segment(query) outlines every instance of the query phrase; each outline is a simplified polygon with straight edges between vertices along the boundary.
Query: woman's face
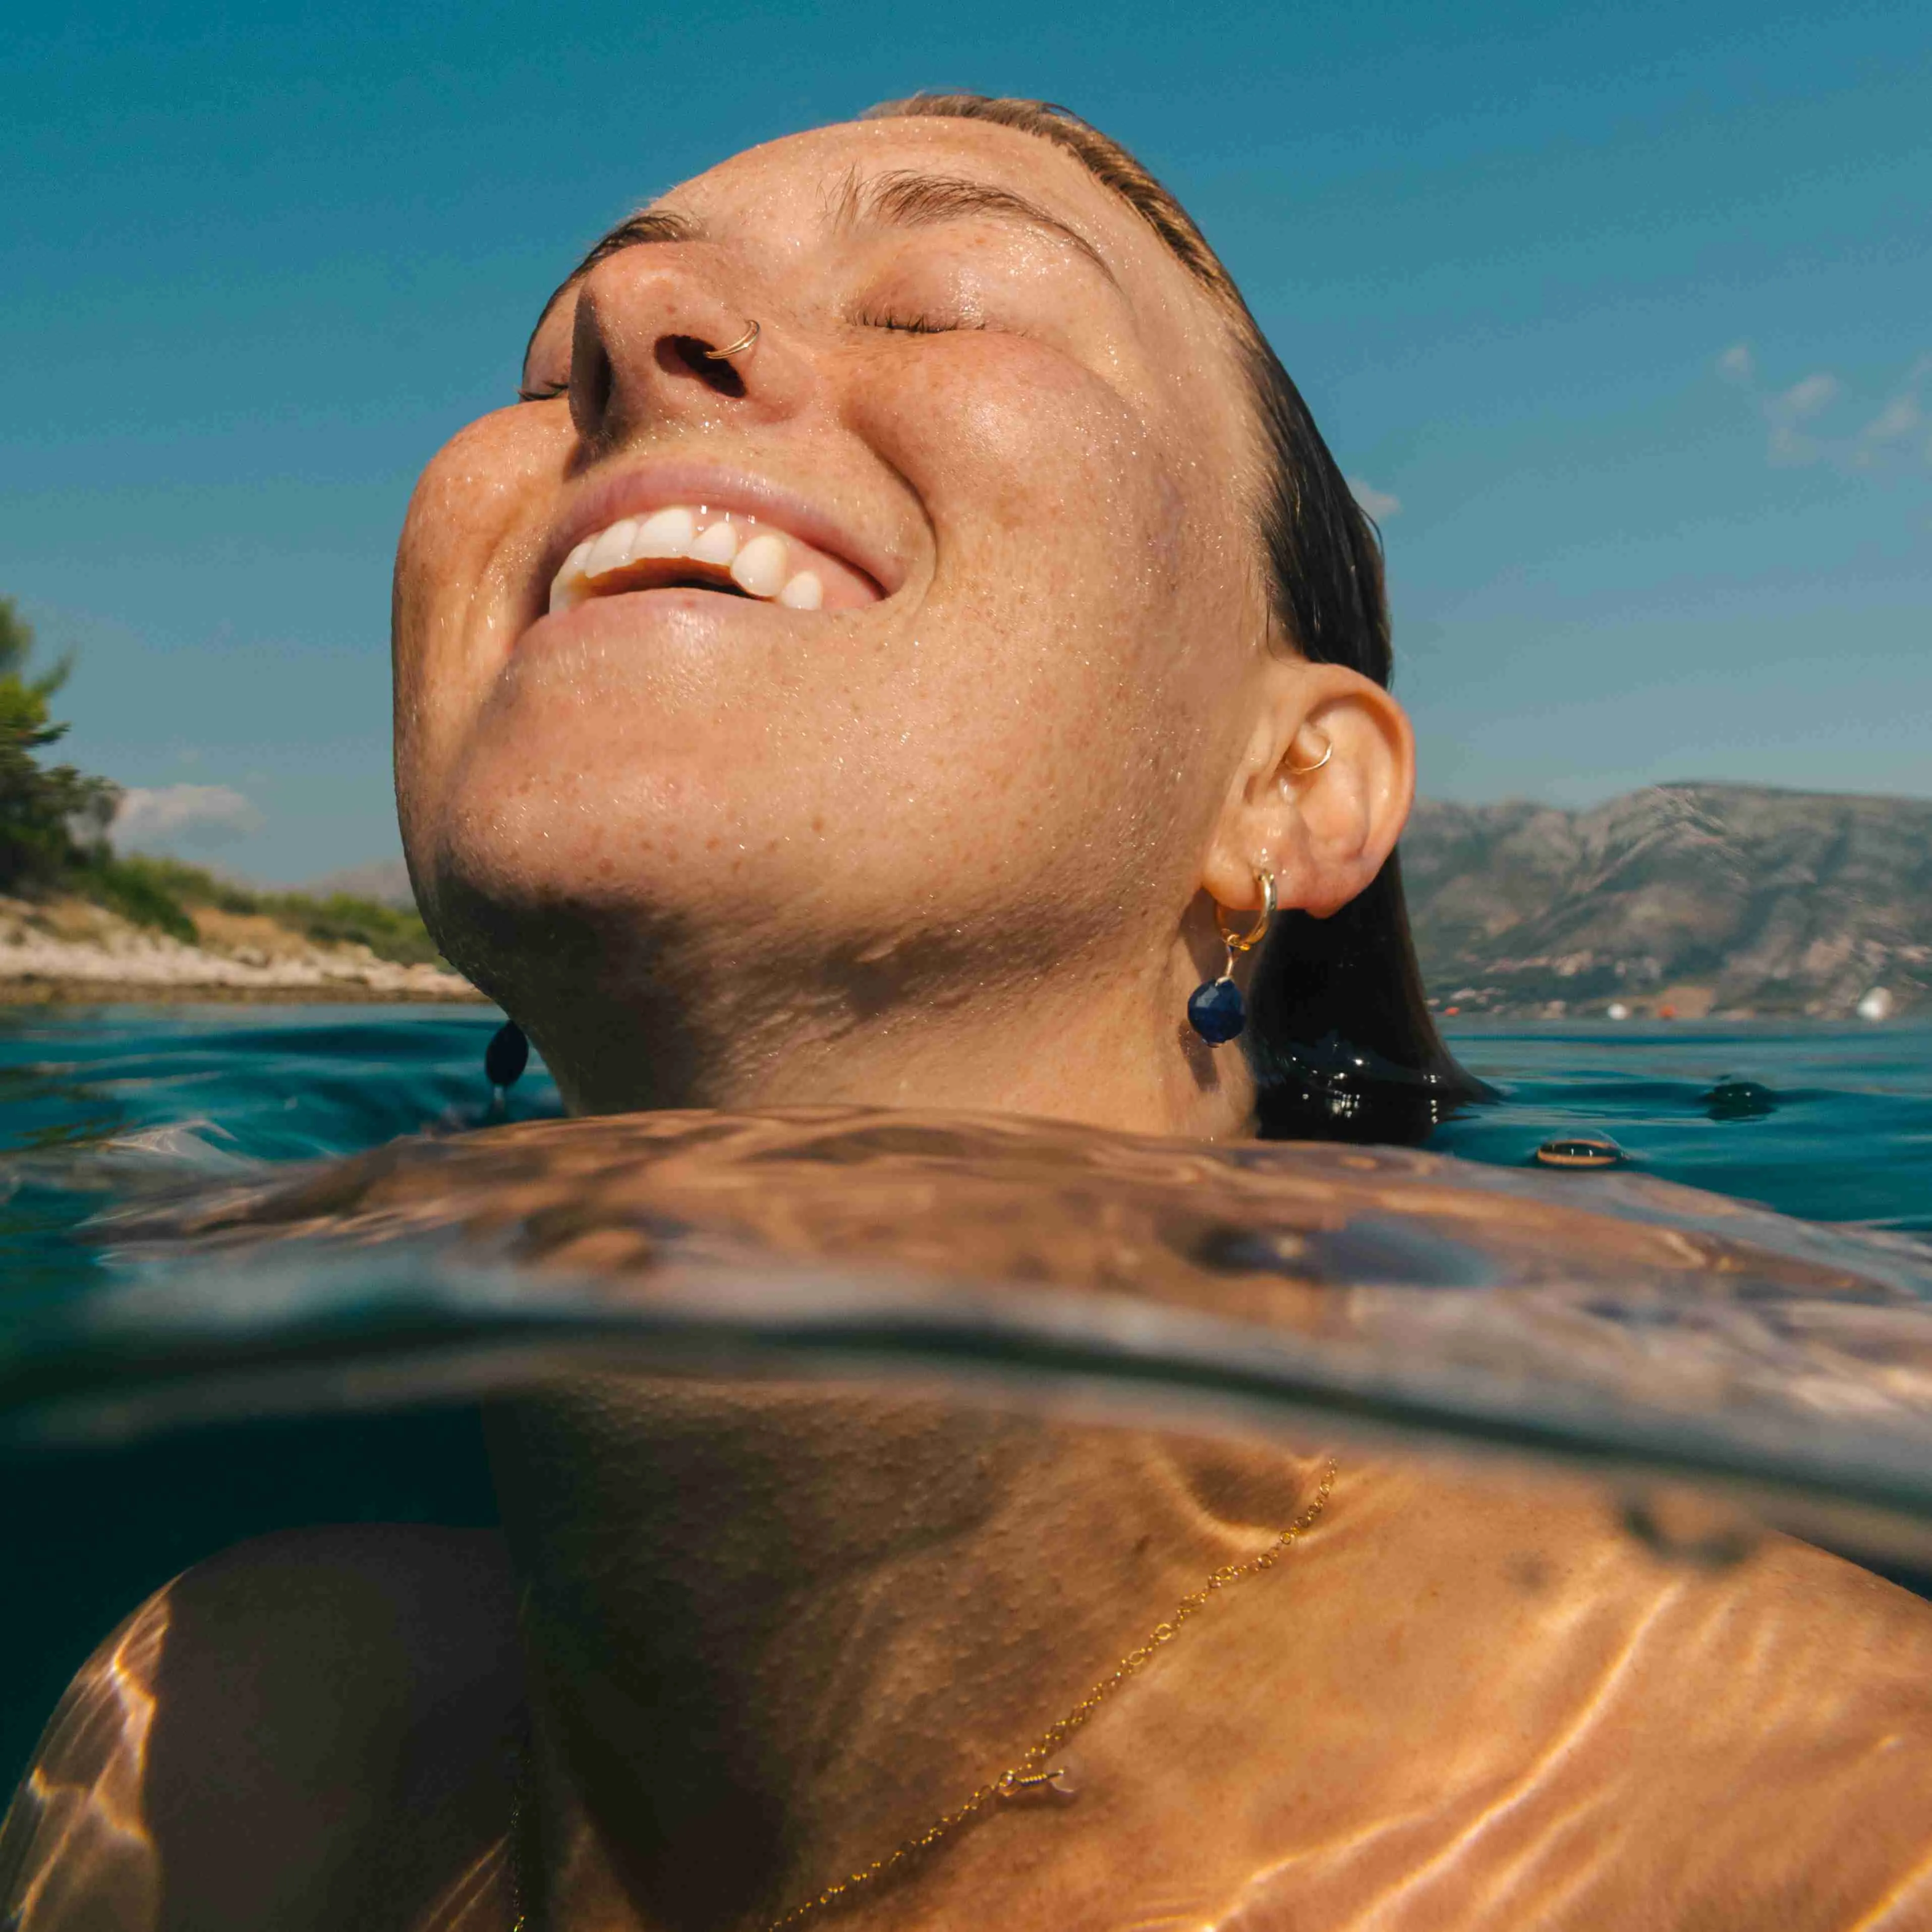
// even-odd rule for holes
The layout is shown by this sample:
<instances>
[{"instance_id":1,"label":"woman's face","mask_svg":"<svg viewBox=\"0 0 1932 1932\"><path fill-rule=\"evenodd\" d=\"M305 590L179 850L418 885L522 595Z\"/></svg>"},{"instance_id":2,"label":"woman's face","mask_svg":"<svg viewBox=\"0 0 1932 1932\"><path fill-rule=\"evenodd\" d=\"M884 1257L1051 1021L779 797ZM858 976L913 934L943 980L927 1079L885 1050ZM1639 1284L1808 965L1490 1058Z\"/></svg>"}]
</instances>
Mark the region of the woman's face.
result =
<instances>
[{"instance_id":1,"label":"woman's face","mask_svg":"<svg viewBox=\"0 0 1932 1932\"><path fill-rule=\"evenodd\" d=\"M1252 526L1253 436L1226 334L1211 306L1139 219L1050 143L997 126L933 118L845 124L752 149L687 184L552 304L530 347L524 400L471 424L437 455L416 489L398 558L395 610L398 787L406 846L432 923L449 955L529 1022L554 1058L578 1018L609 1003L704 1004L702 988L770 980L851 1017L920 985L964 1001L1078 958L1171 944L1242 740L1267 627ZM756 345L728 362L706 358L756 321Z\"/></svg>"}]
</instances>

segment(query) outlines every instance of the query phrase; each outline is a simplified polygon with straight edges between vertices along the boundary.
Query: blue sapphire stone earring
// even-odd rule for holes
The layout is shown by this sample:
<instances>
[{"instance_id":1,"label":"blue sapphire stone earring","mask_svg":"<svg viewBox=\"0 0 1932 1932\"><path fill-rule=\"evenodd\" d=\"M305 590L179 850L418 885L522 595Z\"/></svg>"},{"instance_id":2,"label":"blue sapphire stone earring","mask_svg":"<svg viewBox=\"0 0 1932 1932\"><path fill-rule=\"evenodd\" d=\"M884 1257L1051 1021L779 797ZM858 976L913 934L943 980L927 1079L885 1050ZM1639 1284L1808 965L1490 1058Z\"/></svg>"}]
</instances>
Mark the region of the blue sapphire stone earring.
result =
<instances>
[{"instance_id":1,"label":"blue sapphire stone earring","mask_svg":"<svg viewBox=\"0 0 1932 1932\"><path fill-rule=\"evenodd\" d=\"M1196 1033L1211 1045L1218 1046L1236 1039L1244 1030L1246 1024L1245 1003L1241 992L1230 976L1202 983L1190 998L1186 1010L1189 1022Z\"/></svg>"},{"instance_id":2,"label":"blue sapphire stone earring","mask_svg":"<svg viewBox=\"0 0 1932 1932\"><path fill-rule=\"evenodd\" d=\"M486 1048L484 1064L486 1076L498 1100L521 1076L527 1064L530 1051L528 1040L520 1026L514 1021L508 1021L494 1034Z\"/></svg>"},{"instance_id":3,"label":"blue sapphire stone earring","mask_svg":"<svg viewBox=\"0 0 1932 1932\"><path fill-rule=\"evenodd\" d=\"M1252 926L1244 933L1231 930L1225 908L1216 906L1216 926L1227 950L1224 972L1216 980L1203 982L1190 997L1186 1008L1188 1020L1197 1034L1211 1046L1218 1046L1238 1038L1245 1028L1246 1016L1244 998L1233 976L1236 958L1252 950L1264 938L1276 908L1276 885L1272 871L1258 868L1256 876L1262 895L1262 908Z\"/></svg>"}]
</instances>

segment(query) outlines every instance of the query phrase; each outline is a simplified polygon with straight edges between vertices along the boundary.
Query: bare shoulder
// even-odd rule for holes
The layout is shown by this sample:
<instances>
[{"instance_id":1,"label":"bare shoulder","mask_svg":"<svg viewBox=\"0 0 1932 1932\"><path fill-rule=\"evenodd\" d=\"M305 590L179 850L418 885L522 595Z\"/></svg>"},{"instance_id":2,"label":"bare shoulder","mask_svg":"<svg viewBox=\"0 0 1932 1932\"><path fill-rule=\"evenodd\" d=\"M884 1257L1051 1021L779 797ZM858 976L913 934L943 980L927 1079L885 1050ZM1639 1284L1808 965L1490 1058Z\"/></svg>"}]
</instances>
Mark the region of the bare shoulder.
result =
<instances>
[{"instance_id":1,"label":"bare shoulder","mask_svg":"<svg viewBox=\"0 0 1932 1932\"><path fill-rule=\"evenodd\" d=\"M1295 1835L1303 1844L1358 1847L1340 1864L1280 1867L1306 1911L1332 1882L1340 1924L1372 1899L1392 1923L1443 1928L1511 1926L1744 1928L1932 1925L1932 1604L1848 1562L1777 1535L1726 1562L1664 1555L1630 1534L1604 1498L1454 1482L1399 1470L1370 1472L1338 1493L1332 1532L1308 1549L1310 1586L1326 1585L1317 1651L1325 1682L1348 1688L1306 1718L1324 1791L1353 1795Z\"/></svg>"},{"instance_id":2,"label":"bare shoulder","mask_svg":"<svg viewBox=\"0 0 1932 1932\"><path fill-rule=\"evenodd\" d=\"M0 1834L0 1905L24 1928L192 1924L199 1928L415 1925L462 1870L484 1858L504 1828L523 1699L513 1587L501 1541L494 1534L413 1526L350 1526L286 1532L237 1546L183 1574L137 1610L83 1666L52 1718Z\"/></svg>"}]
</instances>

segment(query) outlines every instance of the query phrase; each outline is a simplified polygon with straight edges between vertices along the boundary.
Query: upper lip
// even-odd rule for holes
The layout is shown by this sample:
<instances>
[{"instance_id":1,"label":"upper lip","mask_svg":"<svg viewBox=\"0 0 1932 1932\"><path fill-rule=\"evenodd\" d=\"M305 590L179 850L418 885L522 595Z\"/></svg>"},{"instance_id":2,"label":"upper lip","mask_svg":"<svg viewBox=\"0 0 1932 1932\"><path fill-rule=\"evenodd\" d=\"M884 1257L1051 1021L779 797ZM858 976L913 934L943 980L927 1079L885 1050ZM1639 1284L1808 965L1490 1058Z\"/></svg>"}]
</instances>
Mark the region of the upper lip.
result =
<instances>
[{"instance_id":1,"label":"upper lip","mask_svg":"<svg viewBox=\"0 0 1932 1932\"><path fill-rule=\"evenodd\" d=\"M747 472L686 461L658 460L604 477L587 487L559 521L545 547L537 581L539 591L546 594L552 579L577 544L623 519L673 505L700 506L756 518L862 572L889 597L904 580L905 565L890 545L843 523L780 484Z\"/></svg>"}]
</instances>

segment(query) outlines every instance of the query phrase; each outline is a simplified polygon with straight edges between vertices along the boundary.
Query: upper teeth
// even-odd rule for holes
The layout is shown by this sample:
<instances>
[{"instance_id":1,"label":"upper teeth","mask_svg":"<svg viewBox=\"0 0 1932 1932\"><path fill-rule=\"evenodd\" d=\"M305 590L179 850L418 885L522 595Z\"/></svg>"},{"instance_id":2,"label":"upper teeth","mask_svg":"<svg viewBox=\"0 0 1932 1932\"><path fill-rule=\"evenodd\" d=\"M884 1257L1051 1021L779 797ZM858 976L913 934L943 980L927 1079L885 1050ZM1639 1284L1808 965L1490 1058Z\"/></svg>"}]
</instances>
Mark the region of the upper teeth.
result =
<instances>
[{"instance_id":1,"label":"upper teeth","mask_svg":"<svg viewBox=\"0 0 1932 1932\"><path fill-rule=\"evenodd\" d=\"M775 532L748 531L754 520L746 517L736 524L724 514L677 505L616 523L576 545L557 572L550 586L549 608L553 614L568 610L593 593L596 581L641 560L682 558L728 569L731 578L746 594L800 610L820 608L824 587L819 575L810 568L790 569L791 551L787 539Z\"/></svg>"}]
</instances>

